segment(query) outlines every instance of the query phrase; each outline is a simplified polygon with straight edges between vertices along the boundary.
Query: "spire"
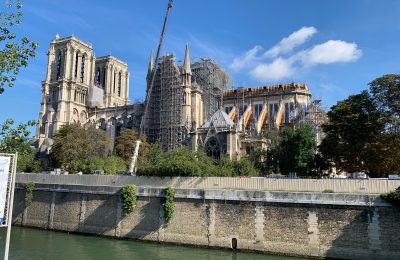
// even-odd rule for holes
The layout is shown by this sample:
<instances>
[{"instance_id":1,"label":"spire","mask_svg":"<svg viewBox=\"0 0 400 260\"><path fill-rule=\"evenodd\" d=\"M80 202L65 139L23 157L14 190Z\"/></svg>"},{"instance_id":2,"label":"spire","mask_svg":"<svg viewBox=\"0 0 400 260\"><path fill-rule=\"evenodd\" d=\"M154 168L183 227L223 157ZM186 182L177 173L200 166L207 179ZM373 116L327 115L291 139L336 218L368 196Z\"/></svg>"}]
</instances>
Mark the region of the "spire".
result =
<instances>
[{"instance_id":1,"label":"spire","mask_svg":"<svg viewBox=\"0 0 400 260\"><path fill-rule=\"evenodd\" d=\"M149 74L153 71L154 67L153 56L153 52L151 51L149 63L148 68L148 74Z\"/></svg>"},{"instance_id":2,"label":"spire","mask_svg":"<svg viewBox=\"0 0 400 260\"><path fill-rule=\"evenodd\" d=\"M181 73L186 74L190 74L190 75L192 74L190 65L190 61L188 45L187 43L186 46L185 55L183 67L183 72Z\"/></svg>"},{"instance_id":3,"label":"spire","mask_svg":"<svg viewBox=\"0 0 400 260\"><path fill-rule=\"evenodd\" d=\"M57 32L55 38L57 41L60 37L58 33Z\"/></svg>"}]
</instances>

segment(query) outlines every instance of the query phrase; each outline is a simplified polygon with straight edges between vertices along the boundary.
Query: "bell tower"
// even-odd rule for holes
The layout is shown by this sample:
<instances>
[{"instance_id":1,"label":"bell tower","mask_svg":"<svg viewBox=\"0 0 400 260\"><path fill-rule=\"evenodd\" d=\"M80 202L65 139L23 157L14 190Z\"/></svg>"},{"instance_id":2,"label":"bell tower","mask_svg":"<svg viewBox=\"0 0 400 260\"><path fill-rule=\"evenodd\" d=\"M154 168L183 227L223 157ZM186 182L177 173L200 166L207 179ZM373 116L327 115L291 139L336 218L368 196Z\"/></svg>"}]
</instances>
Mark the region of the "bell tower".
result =
<instances>
[{"instance_id":1,"label":"bell tower","mask_svg":"<svg viewBox=\"0 0 400 260\"><path fill-rule=\"evenodd\" d=\"M89 87L93 85L93 79L95 59L92 46L84 42L79 40L73 36L62 38L57 34L55 38L51 41L48 53L48 61L46 74L46 78L42 83L42 93L41 108L36 132L36 136L39 141L39 148L47 140L51 139L55 133L63 125L69 123L85 123L88 118L88 113L86 105Z\"/></svg>"}]
</instances>

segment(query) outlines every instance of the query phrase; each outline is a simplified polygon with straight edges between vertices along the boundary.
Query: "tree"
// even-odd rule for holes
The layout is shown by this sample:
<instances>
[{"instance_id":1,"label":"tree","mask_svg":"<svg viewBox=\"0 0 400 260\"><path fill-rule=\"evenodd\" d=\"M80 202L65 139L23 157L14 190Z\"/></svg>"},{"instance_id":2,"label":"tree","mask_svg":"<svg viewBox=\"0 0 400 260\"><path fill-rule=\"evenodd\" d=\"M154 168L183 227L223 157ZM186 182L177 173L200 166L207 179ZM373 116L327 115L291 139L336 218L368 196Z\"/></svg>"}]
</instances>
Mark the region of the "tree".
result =
<instances>
[{"instance_id":1,"label":"tree","mask_svg":"<svg viewBox=\"0 0 400 260\"><path fill-rule=\"evenodd\" d=\"M330 162L324 157L319 153L316 153L312 162L311 163L311 174L312 176L318 178L325 177L330 173L328 172L332 166Z\"/></svg>"},{"instance_id":2,"label":"tree","mask_svg":"<svg viewBox=\"0 0 400 260\"><path fill-rule=\"evenodd\" d=\"M13 30L15 27L21 23L22 12L20 11L22 6L19 0L9 0L6 2L9 12L5 11L0 11L0 85L0 94L4 93L4 86L7 85L12 88L21 67L27 67L29 59L35 56L35 51L38 46L38 43L32 42L26 37L17 37Z\"/></svg>"},{"instance_id":3,"label":"tree","mask_svg":"<svg viewBox=\"0 0 400 260\"><path fill-rule=\"evenodd\" d=\"M206 155L205 152L200 150L196 152L191 151L189 148L185 147L170 151L164 152L159 144L152 144L150 148L148 155L144 163L140 165L137 171L137 175L150 176L158 176L162 177L167 176L197 176L201 177L216 176L258 176L259 174L250 161L246 159L242 159L238 161L231 161L227 156L223 156L217 161Z\"/></svg>"},{"instance_id":4,"label":"tree","mask_svg":"<svg viewBox=\"0 0 400 260\"><path fill-rule=\"evenodd\" d=\"M110 140L106 135L104 131L97 129L93 126L85 128L79 124L71 124L62 126L58 132L54 135L53 140L54 141L50 153L49 158L53 166L61 168L69 171L73 170L74 164L81 159L96 156L102 158L106 157L110 149Z\"/></svg>"},{"instance_id":5,"label":"tree","mask_svg":"<svg viewBox=\"0 0 400 260\"><path fill-rule=\"evenodd\" d=\"M382 121L382 114L378 109L370 95L366 90L359 94L350 96L345 100L337 102L328 113L329 122L323 125L323 129L325 136L320 145L319 149L323 156L335 164L338 169L349 172L361 171L365 171L374 176L373 170L373 165L376 165L376 159L379 154L380 146L380 138L384 128L384 124Z\"/></svg>"},{"instance_id":6,"label":"tree","mask_svg":"<svg viewBox=\"0 0 400 260\"><path fill-rule=\"evenodd\" d=\"M97 170L102 170L108 174L114 174L119 171L124 172L126 171L126 167L125 163L122 158L112 155L104 158L97 156L93 156L86 158L82 158L77 160L73 162L71 169L71 173L81 172L84 174L93 174Z\"/></svg>"},{"instance_id":7,"label":"tree","mask_svg":"<svg viewBox=\"0 0 400 260\"><path fill-rule=\"evenodd\" d=\"M291 172L295 172L300 175L309 175L311 171L311 164L314 158L316 145L315 142L315 137L310 127L303 124L302 123L298 129L288 128L284 129L281 135L281 141L279 147L278 154L279 168L281 173L286 174Z\"/></svg>"},{"instance_id":8,"label":"tree","mask_svg":"<svg viewBox=\"0 0 400 260\"><path fill-rule=\"evenodd\" d=\"M122 158L125 162L128 167L133 155L134 149L136 145L137 137L136 131L132 129L127 129L118 136L115 141L115 150L116 154ZM147 142L145 135L141 135L140 138L141 143L140 146L138 159L138 163L141 164L143 163L149 151L149 145Z\"/></svg>"},{"instance_id":9,"label":"tree","mask_svg":"<svg viewBox=\"0 0 400 260\"><path fill-rule=\"evenodd\" d=\"M40 162L35 158L36 152L30 145L30 132L27 128L35 125L35 121L31 120L26 123L22 123L15 127L13 127L14 123L13 119L7 119L5 123L1 125L0 132L0 152L7 153L13 153L18 152L17 171L20 172L37 172L41 171Z\"/></svg>"},{"instance_id":10,"label":"tree","mask_svg":"<svg viewBox=\"0 0 400 260\"><path fill-rule=\"evenodd\" d=\"M369 83L372 98L375 103L377 107L383 114L385 121L386 126L386 130L392 133L400 134L400 74L389 74L378 78Z\"/></svg>"},{"instance_id":11,"label":"tree","mask_svg":"<svg viewBox=\"0 0 400 260\"><path fill-rule=\"evenodd\" d=\"M281 133L277 130L267 130L263 135L264 139L268 140L269 144L269 148L257 148L251 151L248 159L253 163L255 168L262 174L265 175L273 173L277 173L279 171L278 154L279 146L281 142Z\"/></svg>"},{"instance_id":12,"label":"tree","mask_svg":"<svg viewBox=\"0 0 400 260\"><path fill-rule=\"evenodd\" d=\"M108 174L115 174L118 172L125 172L127 168L123 159L120 157L113 155L106 157L104 164L104 171Z\"/></svg>"}]
</instances>

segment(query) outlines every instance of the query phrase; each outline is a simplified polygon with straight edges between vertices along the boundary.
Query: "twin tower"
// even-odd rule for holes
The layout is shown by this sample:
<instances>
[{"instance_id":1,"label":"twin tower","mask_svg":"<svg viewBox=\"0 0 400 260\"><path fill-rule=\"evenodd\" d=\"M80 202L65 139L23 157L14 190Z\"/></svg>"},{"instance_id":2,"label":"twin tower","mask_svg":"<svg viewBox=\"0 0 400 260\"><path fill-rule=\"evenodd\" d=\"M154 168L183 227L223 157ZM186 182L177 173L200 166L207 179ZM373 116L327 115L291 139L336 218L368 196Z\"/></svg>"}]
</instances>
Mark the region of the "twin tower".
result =
<instances>
[{"instance_id":1,"label":"twin tower","mask_svg":"<svg viewBox=\"0 0 400 260\"><path fill-rule=\"evenodd\" d=\"M61 38L57 35L51 42L48 54L48 60L46 78L42 83L42 93L41 108L36 133L39 147L47 147L51 146L51 139L61 126L70 123L86 123L91 120L97 121L93 116L96 110L113 106L123 106L129 104L129 76L128 67L126 63L112 56L95 57L92 46L72 36L65 38Z\"/></svg>"},{"instance_id":2,"label":"twin tower","mask_svg":"<svg viewBox=\"0 0 400 260\"><path fill-rule=\"evenodd\" d=\"M72 36L61 39L58 35L50 43L46 78L42 83L42 95L41 108L36 132L37 144L41 151L46 153L51 146L54 134L64 125L69 123L94 124L105 130L112 140L122 131L127 128L136 128L140 123L143 113L144 103L130 104L129 97L129 76L128 67L126 63L112 56L95 57L92 46ZM221 104L222 90L215 94L214 80L209 78L218 69L217 65L208 60L203 60L193 64L193 69L191 65L187 45L183 66L178 66L173 55L165 55L157 61L157 71L155 71L153 57L150 58L147 79L147 91L149 92L152 77L155 72L155 82L148 99L149 104L144 123L144 129L150 143L159 141L165 150L174 149L190 141L190 131L201 126L210 112L214 112ZM210 87L204 82L211 82Z\"/></svg>"}]
</instances>

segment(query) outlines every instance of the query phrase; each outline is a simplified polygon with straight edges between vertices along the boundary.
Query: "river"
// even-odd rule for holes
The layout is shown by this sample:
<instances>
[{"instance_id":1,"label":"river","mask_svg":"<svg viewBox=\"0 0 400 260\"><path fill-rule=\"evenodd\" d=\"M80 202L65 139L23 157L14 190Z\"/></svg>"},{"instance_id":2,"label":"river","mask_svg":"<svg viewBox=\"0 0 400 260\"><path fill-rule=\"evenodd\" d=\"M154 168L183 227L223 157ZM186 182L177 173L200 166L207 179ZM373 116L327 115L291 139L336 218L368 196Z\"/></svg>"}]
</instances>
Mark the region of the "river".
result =
<instances>
[{"instance_id":1,"label":"river","mask_svg":"<svg viewBox=\"0 0 400 260\"><path fill-rule=\"evenodd\" d=\"M104 259L121 260L129 259L148 260L156 260L160 259L165 260L238 260L295 260L300 258L280 257L254 253L234 252L230 250L218 249L209 249L161 244L131 240L120 240L108 238L82 235L18 227L13 227L12 231L10 251L10 260L40 260L44 259L55 260L100 260ZM0 247L1 258L3 255L6 228L0 228Z\"/></svg>"}]
</instances>

